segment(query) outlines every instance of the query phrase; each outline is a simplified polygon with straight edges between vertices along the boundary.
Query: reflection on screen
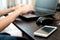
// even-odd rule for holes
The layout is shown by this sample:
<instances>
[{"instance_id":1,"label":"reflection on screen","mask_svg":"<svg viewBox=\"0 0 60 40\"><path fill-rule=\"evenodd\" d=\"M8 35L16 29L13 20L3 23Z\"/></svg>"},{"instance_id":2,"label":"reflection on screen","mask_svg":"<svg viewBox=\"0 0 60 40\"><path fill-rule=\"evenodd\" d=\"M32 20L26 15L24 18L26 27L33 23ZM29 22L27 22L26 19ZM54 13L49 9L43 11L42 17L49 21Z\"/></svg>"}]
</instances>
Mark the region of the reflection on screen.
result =
<instances>
[{"instance_id":1,"label":"reflection on screen","mask_svg":"<svg viewBox=\"0 0 60 40\"><path fill-rule=\"evenodd\" d=\"M36 2L35 6L36 12L40 13L38 14L43 14L44 16L44 12L46 14L50 13L48 14L54 13L57 6L57 2L59 1L56 0L36 0Z\"/></svg>"},{"instance_id":2,"label":"reflection on screen","mask_svg":"<svg viewBox=\"0 0 60 40\"><path fill-rule=\"evenodd\" d=\"M42 30L49 33L50 32L55 28L45 27L43 28L42 29Z\"/></svg>"}]
</instances>

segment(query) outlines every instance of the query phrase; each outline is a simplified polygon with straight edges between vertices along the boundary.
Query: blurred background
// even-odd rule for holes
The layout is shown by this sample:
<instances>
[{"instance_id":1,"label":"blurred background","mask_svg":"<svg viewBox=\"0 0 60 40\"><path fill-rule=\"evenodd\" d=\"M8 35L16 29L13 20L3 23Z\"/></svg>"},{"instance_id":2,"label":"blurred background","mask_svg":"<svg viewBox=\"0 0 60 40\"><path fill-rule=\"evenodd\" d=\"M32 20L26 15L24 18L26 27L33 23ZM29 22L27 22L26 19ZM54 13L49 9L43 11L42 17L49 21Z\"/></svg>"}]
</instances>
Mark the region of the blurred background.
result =
<instances>
[{"instance_id":1,"label":"blurred background","mask_svg":"<svg viewBox=\"0 0 60 40\"><path fill-rule=\"evenodd\" d=\"M24 4L35 5L35 1L37 0L0 0L0 9L4 10L5 9L15 6L20 4ZM60 2L60 0L59 0L59 4Z\"/></svg>"}]
</instances>

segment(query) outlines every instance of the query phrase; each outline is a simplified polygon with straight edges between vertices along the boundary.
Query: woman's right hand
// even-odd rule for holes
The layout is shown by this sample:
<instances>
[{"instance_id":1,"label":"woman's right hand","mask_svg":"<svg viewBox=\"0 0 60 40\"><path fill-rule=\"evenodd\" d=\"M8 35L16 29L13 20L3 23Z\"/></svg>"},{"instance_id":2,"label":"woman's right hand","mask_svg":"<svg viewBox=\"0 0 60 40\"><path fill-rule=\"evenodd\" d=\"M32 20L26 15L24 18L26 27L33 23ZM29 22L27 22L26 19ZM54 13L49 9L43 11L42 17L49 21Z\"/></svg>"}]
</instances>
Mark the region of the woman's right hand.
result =
<instances>
[{"instance_id":1,"label":"woman's right hand","mask_svg":"<svg viewBox=\"0 0 60 40\"><path fill-rule=\"evenodd\" d=\"M34 6L30 5L24 5L23 4L22 9L23 14L28 14L28 12L32 11L36 11L34 10Z\"/></svg>"},{"instance_id":2,"label":"woman's right hand","mask_svg":"<svg viewBox=\"0 0 60 40\"><path fill-rule=\"evenodd\" d=\"M19 11L17 12L22 12L19 14L28 14L28 12L32 11L36 11L34 10L34 6L30 5L21 5L17 7L19 8L15 9Z\"/></svg>"}]
</instances>

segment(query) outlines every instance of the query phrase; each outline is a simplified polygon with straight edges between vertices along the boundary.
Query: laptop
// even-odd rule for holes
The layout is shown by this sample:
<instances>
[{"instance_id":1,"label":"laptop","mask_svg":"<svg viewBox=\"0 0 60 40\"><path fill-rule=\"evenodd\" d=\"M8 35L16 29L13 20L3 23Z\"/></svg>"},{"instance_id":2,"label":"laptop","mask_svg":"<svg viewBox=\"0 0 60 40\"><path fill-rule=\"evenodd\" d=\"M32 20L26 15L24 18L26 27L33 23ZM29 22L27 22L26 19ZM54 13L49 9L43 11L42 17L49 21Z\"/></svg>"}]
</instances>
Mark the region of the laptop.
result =
<instances>
[{"instance_id":1,"label":"laptop","mask_svg":"<svg viewBox=\"0 0 60 40\"><path fill-rule=\"evenodd\" d=\"M25 20L28 19L30 20L30 18L34 18L34 21L36 17L37 18L40 16L44 16L51 15L55 14L57 6L58 0L36 0L35 7L35 13L33 12L29 12L28 17L27 15L23 15L21 18Z\"/></svg>"},{"instance_id":2,"label":"laptop","mask_svg":"<svg viewBox=\"0 0 60 40\"><path fill-rule=\"evenodd\" d=\"M40 14L38 15L43 16L55 14L57 6L58 0L36 0L35 6L36 14Z\"/></svg>"}]
</instances>

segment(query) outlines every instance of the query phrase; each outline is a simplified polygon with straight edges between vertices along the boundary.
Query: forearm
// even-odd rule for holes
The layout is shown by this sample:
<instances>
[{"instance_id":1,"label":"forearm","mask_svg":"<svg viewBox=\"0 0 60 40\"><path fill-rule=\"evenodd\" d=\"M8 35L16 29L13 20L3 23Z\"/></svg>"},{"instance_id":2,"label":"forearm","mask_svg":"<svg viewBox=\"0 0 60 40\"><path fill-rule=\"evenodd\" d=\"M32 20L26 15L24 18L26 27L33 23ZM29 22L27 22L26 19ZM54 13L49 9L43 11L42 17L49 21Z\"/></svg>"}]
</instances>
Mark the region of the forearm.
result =
<instances>
[{"instance_id":1,"label":"forearm","mask_svg":"<svg viewBox=\"0 0 60 40\"><path fill-rule=\"evenodd\" d=\"M13 14L10 15L5 17L6 18L1 19L0 22L0 31L1 31L6 28L9 24L15 20L17 16L18 17L20 13L21 12L15 11L14 10Z\"/></svg>"},{"instance_id":2,"label":"forearm","mask_svg":"<svg viewBox=\"0 0 60 40\"><path fill-rule=\"evenodd\" d=\"M5 10L0 10L0 16L3 15L8 14L10 12L14 11L16 9L13 7L11 8L9 8Z\"/></svg>"}]
</instances>

